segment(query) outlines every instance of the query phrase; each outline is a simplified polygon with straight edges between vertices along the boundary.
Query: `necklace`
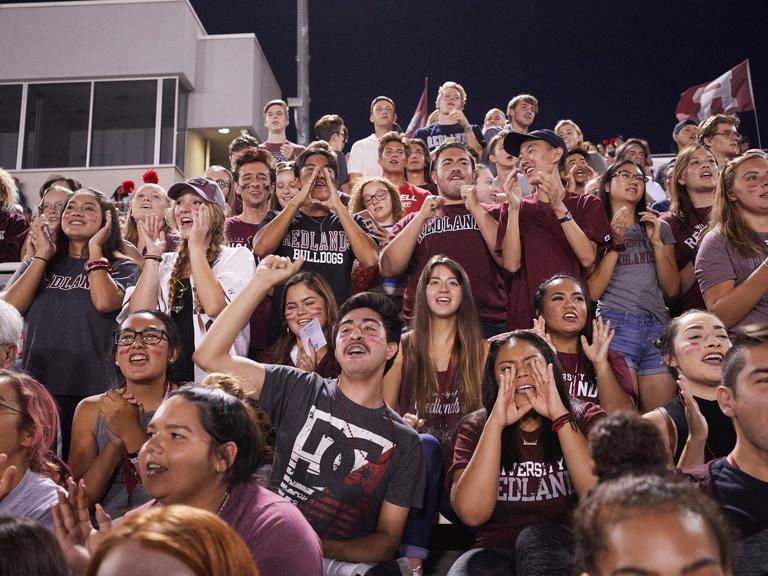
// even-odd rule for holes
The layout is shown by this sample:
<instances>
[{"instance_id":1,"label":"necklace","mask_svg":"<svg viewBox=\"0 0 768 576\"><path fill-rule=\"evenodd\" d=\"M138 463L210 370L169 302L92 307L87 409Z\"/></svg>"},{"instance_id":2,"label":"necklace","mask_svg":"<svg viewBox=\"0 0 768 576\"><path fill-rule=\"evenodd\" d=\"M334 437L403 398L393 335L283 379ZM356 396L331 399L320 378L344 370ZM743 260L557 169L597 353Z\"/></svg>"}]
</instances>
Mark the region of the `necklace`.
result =
<instances>
[{"instance_id":1,"label":"necklace","mask_svg":"<svg viewBox=\"0 0 768 576\"><path fill-rule=\"evenodd\" d=\"M329 211L323 218L319 220L316 217L309 215L306 216L313 222L319 226L319 233L320 237L322 237L323 231L323 227L331 212Z\"/></svg>"},{"instance_id":2,"label":"necklace","mask_svg":"<svg viewBox=\"0 0 768 576\"><path fill-rule=\"evenodd\" d=\"M230 495L230 491L228 490L227 490L221 503L217 510L216 515L219 516L228 501L228 499Z\"/></svg>"},{"instance_id":3,"label":"necklace","mask_svg":"<svg viewBox=\"0 0 768 576\"><path fill-rule=\"evenodd\" d=\"M355 449L363 459L368 461L376 465L385 465L390 461L396 447L395 429L393 420L389 412L389 407L385 400L381 396L382 404L385 409L384 414L390 425L392 450L386 459L380 462L378 458L374 461L368 460L364 451L359 448L356 438L352 432L351 428L345 407L341 397L340 384L341 376L338 377L335 393L336 399L341 409L343 419L349 436L352 440Z\"/></svg>"},{"instance_id":4,"label":"necklace","mask_svg":"<svg viewBox=\"0 0 768 576\"><path fill-rule=\"evenodd\" d=\"M532 439L526 438L526 435L532 435L532 432L527 432L521 429L520 430L521 437L523 446L537 446L541 429L539 426L535 433L535 438Z\"/></svg>"}]
</instances>

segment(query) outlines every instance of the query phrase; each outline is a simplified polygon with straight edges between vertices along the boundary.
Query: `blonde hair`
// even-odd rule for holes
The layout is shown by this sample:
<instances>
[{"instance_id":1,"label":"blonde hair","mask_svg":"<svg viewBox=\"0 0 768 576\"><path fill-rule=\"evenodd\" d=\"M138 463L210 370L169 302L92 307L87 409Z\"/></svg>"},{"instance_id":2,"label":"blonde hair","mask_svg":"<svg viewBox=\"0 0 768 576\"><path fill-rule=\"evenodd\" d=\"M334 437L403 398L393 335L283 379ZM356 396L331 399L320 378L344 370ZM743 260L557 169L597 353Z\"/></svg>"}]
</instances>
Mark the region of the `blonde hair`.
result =
<instances>
[{"instance_id":1,"label":"blonde hair","mask_svg":"<svg viewBox=\"0 0 768 576\"><path fill-rule=\"evenodd\" d=\"M446 89L451 88L457 90L460 94L462 107L466 104L467 98L467 94L463 86L453 81L446 81L439 87L438 92L438 101Z\"/></svg>"},{"instance_id":2,"label":"blonde hair","mask_svg":"<svg viewBox=\"0 0 768 576\"><path fill-rule=\"evenodd\" d=\"M96 576L107 555L115 549L130 542L171 556L182 562L197 576L259 576L251 553L239 535L221 519L208 511L183 505L155 506L143 512L128 516L125 521L114 527L100 542L86 572L86 576Z\"/></svg>"},{"instance_id":3,"label":"blonde hair","mask_svg":"<svg viewBox=\"0 0 768 576\"><path fill-rule=\"evenodd\" d=\"M209 228L209 233L211 237L206 254L206 259L210 266L216 261L226 243L226 217L223 210L217 205L212 203L206 203L212 208L214 217ZM178 282L189 263L188 239L182 239L179 245L177 258L170 276L168 286L168 292L167 309L172 311ZM175 220L175 214L171 211L168 218L174 228L178 230L178 224ZM200 308L196 293L193 296L193 305L196 310Z\"/></svg>"},{"instance_id":4,"label":"blonde hair","mask_svg":"<svg viewBox=\"0 0 768 576\"><path fill-rule=\"evenodd\" d=\"M9 211L17 204L19 199L17 186L12 176L8 172L1 168L0 169L0 210L4 210Z\"/></svg>"},{"instance_id":5,"label":"blonde hair","mask_svg":"<svg viewBox=\"0 0 768 576\"><path fill-rule=\"evenodd\" d=\"M137 197L139 192L146 188L155 189L161 191L166 198L166 208L170 208L171 204L171 199L167 197L167 192L163 187L153 183L146 183L141 186L132 194L127 213L125 224L123 228L123 239L135 245L138 245L138 230L136 221L132 214L133 203ZM168 228L168 212L166 209L166 228Z\"/></svg>"}]
</instances>

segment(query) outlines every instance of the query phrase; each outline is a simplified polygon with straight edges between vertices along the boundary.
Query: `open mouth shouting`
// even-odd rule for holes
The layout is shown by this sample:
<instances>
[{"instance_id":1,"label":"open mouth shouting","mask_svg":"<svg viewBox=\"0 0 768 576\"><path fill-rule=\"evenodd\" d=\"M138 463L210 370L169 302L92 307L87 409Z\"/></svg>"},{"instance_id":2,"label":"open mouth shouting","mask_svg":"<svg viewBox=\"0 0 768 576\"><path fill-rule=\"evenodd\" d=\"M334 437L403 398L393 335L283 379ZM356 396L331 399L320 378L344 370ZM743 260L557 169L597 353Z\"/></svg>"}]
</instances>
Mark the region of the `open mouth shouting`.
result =
<instances>
[{"instance_id":1,"label":"open mouth shouting","mask_svg":"<svg viewBox=\"0 0 768 576\"><path fill-rule=\"evenodd\" d=\"M702 363L713 366L720 366L722 362L724 355L718 352L712 352L714 353L709 353L702 358Z\"/></svg>"}]
</instances>

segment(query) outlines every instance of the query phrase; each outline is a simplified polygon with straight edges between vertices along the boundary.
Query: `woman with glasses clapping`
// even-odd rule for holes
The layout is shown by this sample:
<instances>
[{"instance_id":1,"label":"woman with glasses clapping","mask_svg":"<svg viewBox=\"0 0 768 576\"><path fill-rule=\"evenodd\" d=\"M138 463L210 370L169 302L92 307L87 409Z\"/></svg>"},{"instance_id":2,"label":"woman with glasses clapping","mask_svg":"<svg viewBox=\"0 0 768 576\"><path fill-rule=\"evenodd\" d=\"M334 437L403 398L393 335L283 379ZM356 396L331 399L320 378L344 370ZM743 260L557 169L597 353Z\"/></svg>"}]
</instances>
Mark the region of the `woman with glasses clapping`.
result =
<instances>
[{"instance_id":1,"label":"woman with glasses clapping","mask_svg":"<svg viewBox=\"0 0 768 576\"><path fill-rule=\"evenodd\" d=\"M74 418L69 463L75 478L84 480L88 487L89 505L100 502L104 510L112 517L118 517L150 500L139 480L135 468L139 450L147 438L147 427L158 406L174 389L173 366L180 354L180 336L176 326L169 316L161 312L146 310L130 314L120 325L115 334L113 349L113 359L119 370L121 383L119 388L86 398L78 405Z\"/></svg>"},{"instance_id":2,"label":"woman with glasses clapping","mask_svg":"<svg viewBox=\"0 0 768 576\"><path fill-rule=\"evenodd\" d=\"M669 224L660 220L656 213L646 208L645 178L642 169L630 160L622 160L612 165L600 180L600 195L607 215L611 220L611 243L588 279L589 292L592 300L598 300L598 315L610 323L616 332L609 348L624 355L637 390L641 409L647 411L665 404L675 396L677 387L662 362L660 354L654 344L671 318L665 301L677 298L682 287L674 253L674 238Z\"/></svg>"}]
</instances>

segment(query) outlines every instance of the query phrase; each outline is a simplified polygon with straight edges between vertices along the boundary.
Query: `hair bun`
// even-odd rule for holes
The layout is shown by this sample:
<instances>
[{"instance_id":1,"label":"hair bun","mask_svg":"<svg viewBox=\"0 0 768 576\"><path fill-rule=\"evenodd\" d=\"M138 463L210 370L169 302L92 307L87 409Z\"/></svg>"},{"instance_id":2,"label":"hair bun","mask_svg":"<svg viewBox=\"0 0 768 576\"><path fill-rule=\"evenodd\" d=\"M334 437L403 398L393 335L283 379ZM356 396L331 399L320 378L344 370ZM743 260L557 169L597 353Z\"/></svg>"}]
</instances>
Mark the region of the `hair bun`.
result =
<instances>
[{"instance_id":1,"label":"hair bun","mask_svg":"<svg viewBox=\"0 0 768 576\"><path fill-rule=\"evenodd\" d=\"M157 173L154 169L147 169L142 176L143 183L155 184L159 184L159 177Z\"/></svg>"},{"instance_id":2,"label":"hair bun","mask_svg":"<svg viewBox=\"0 0 768 576\"><path fill-rule=\"evenodd\" d=\"M231 373L219 372L214 372L207 375L201 383L202 387L217 388L241 401L245 401L247 397L245 384L243 379Z\"/></svg>"}]
</instances>

